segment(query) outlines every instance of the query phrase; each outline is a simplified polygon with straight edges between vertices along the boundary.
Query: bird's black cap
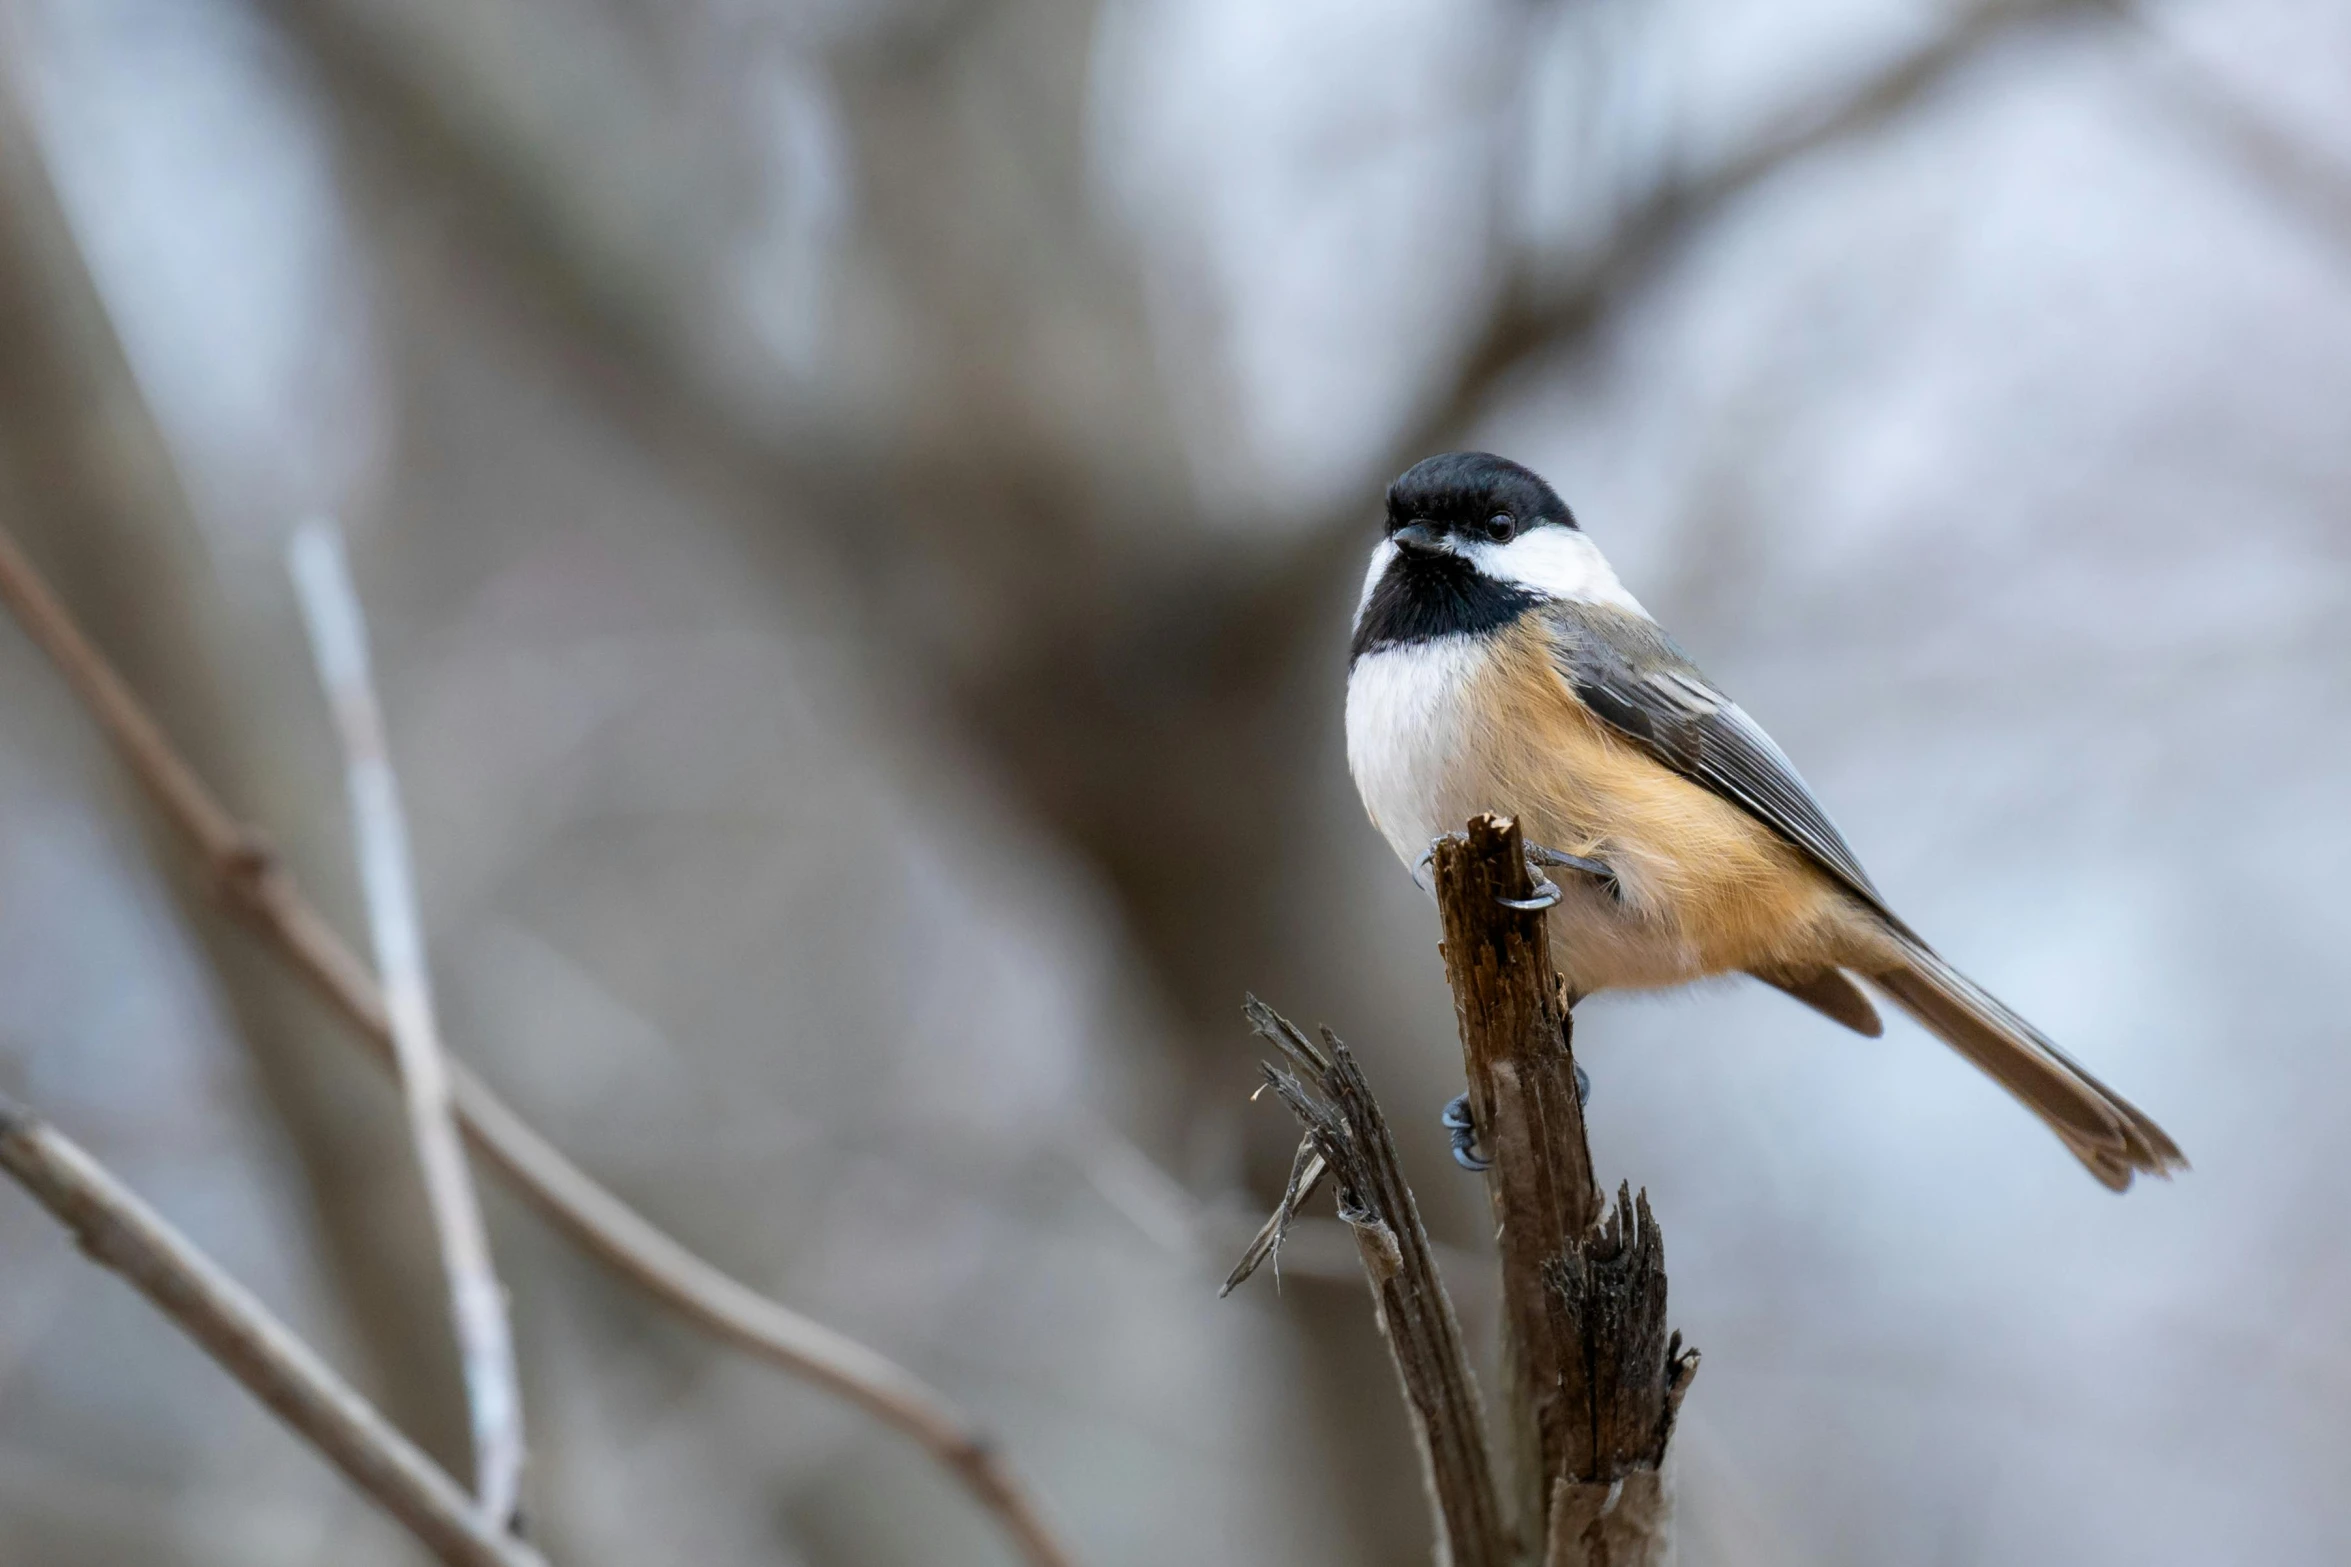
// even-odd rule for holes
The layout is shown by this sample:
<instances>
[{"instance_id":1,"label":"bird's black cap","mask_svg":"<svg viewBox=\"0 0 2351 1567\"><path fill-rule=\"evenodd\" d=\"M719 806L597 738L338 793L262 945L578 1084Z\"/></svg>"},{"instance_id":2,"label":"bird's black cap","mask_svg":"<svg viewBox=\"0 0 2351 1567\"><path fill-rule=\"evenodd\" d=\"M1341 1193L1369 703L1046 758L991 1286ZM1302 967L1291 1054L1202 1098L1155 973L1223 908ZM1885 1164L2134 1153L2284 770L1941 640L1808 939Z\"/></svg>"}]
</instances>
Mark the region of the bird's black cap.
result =
<instances>
[{"instance_id":1,"label":"bird's black cap","mask_svg":"<svg viewBox=\"0 0 2351 1567\"><path fill-rule=\"evenodd\" d=\"M1509 514L1520 530L1546 523L1578 527L1568 507L1546 481L1524 466L1487 452L1467 451L1432 456L1414 465L1391 484L1387 492L1386 527L1388 533L1419 520L1446 528L1481 525L1495 514Z\"/></svg>"}]
</instances>

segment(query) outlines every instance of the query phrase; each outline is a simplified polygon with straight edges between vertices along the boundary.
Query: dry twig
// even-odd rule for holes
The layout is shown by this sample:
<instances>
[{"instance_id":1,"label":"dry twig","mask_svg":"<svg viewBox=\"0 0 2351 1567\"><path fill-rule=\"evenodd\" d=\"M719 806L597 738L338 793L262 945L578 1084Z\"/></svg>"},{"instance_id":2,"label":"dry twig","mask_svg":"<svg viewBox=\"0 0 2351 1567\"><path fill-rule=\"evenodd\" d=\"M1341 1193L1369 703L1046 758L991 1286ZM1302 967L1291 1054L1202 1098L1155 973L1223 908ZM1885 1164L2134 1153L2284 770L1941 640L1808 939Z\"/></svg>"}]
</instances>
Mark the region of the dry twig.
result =
<instances>
[{"instance_id":1,"label":"dry twig","mask_svg":"<svg viewBox=\"0 0 2351 1567\"><path fill-rule=\"evenodd\" d=\"M1242 1266L1229 1275L1220 1297L1281 1246L1275 1278L1356 1288L1364 1283L1351 1229L1339 1221L1284 1211L1258 1225L1227 1201L1202 1202L1139 1146L1099 1118L1080 1117L1065 1129L1064 1149L1077 1169L1111 1206L1165 1253L1188 1263L1229 1255L1234 1239L1249 1236ZM1470 1260L1463 1254L1432 1242L1433 1255L1459 1288ZM1321 1182L1319 1164L1299 1201Z\"/></svg>"},{"instance_id":2,"label":"dry twig","mask_svg":"<svg viewBox=\"0 0 2351 1567\"><path fill-rule=\"evenodd\" d=\"M1511 1567L1511 1539L1494 1481L1480 1403L1454 1311L1439 1275L1412 1194L1403 1179L1384 1118L1346 1047L1326 1029L1320 1046L1252 996L1246 1006L1251 1023L1290 1063L1291 1071L1267 1064L1266 1078L1307 1131L1272 1230L1278 1247L1279 1226L1303 1199L1322 1165L1337 1187L1340 1216L1354 1229L1365 1272L1374 1286L1375 1312L1403 1385L1431 1494L1444 1562L1453 1567ZM1255 1265L1247 1258L1225 1288L1238 1284Z\"/></svg>"},{"instance_id":3,"label":"dry twig","mask_svg":"<svg viewBox=\"0 0 2351 1567\"><path fill-rule=\"evenodd\" d=\"M1274 1264L1277 1283L1280 1277L1282 1247L1299 1218L1298 1210L1321 1185L1330 1167L1320 1152L1310 1131L1300 1142L1282 1197L1274 1211L1255 1234L1221 1286L1218 1298L1228 1295L1270 1259Z\"/></svg>"},{"instance_id":4,"label":"dry twig","mask_svg":"<svg viewBox=\"0 0 2351 1567\"><path fill-rule=\"evenodd\" d=\"M449 1062L449 1093L461 1128L476 1148L566 1235L650 1296L717 1338L839 1394L926 1449L991 1513L1030 1567L1070 1567L1073 1559L1046 1521L1036 1500L989 1441L938 1392L882 1354L753 1290L687 1249L581 1170L460 1064ZM0 598L54 663L174 830L188 838L226 906L255 929L358 1032L382 1066L393 1064L393 1044L383 994L364 965L287 875L259 836L242 826L208 790L4 530L0 530Z\"/></svg>"},{"instance_id":5,"label":"dry twig","mask_svg":"<svg viewBox=\"0 0 2351 1567\"><path fill-rule=\"evenodd\" d=\"M479 1501L492 1519L514 1518L526 1452L517 1364L507 1298L495 1271L479 1200L451 1110L447 1069L432 998L406 824L371 671L365 623L339 534L331 523L313 520L295 532L288 558L317 666L343 748L358 864L411 1135L440 1252L469 1408Z\"/></svg>"},{"instance_id":6,"label":"dry twig","mask_svg":"<svg viewBox=\"0 0 2351 1567\"><path fill-rule=\"evenodd\" d=\"M79 1147L20 1106L0 1096L0 1166L71 1231L82 1251L135 1286L265 1405L320 1451L440 1559L454 1567L544 1567L543 1557L504 1530L504 1514L486 1513L261 1304Z\"/></svg>"}]
</instances>

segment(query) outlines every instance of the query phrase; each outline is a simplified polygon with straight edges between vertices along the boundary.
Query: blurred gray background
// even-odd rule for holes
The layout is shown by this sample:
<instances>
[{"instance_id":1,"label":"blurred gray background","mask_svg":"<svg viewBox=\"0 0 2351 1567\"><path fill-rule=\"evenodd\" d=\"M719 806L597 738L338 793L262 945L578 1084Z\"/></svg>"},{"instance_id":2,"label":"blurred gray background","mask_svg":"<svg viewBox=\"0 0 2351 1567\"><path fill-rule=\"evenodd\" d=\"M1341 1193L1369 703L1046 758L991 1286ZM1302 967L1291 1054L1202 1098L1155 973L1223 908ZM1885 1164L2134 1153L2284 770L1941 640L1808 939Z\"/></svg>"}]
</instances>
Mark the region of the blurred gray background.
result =
<instances>
[{"instance_id":1,"label":"blurred gray background","mask_svg":"<svg viewBox=\"0 0 2351 1567\"><path fill-rule=\"evenodd\" d=\"M1491 1338L1479 1190L1449 1167L1434 1116L1459 1074L1430 908L1360 817L1338 744L1346 622L1385 479L1427 451L1481 444L1546 471L1648 605L1779 736L1907 916L2174 1131L2196 1169L2114 1200L2023 1112L1905 1022L1863 1042L1756 986L1587 1005L1580 1019L1602 1173L1647 1184L1666 1234L1676 1322L1706 1353L1678 1443L1688 1564L2330 1562L2351 1558L2351 1200L2343 998L2351 868L2351 11L2309 0L2152 4L1335 0L0 0L0 512L238 811L263 825L349 934L361 936L335 752L280 557L299 517L340 516L370 610L452 1047L599 1177L742 1276L900 1356L1000 1430L1091 1564L1426 1562L1430 1528L1361 1284L1310 1261L1220 1304L1214 1286L1285 1170L1292 1129L1254 1086L1243 988L1351 1040L1386 1100L1474 1329ZM465 1441L434 1268L393 1091L203 896L44 662L0 630L0 1081L104 1155L454 1464ZM609 1280L491 1187L525 1362L536 1532L558 1562L897 1564L1008 1559L950 1483L853 1412L691 1334ZM26 1200L0 1190L0 1563L397 1564L415 1551Z\"/></svg>"}]
</instances>

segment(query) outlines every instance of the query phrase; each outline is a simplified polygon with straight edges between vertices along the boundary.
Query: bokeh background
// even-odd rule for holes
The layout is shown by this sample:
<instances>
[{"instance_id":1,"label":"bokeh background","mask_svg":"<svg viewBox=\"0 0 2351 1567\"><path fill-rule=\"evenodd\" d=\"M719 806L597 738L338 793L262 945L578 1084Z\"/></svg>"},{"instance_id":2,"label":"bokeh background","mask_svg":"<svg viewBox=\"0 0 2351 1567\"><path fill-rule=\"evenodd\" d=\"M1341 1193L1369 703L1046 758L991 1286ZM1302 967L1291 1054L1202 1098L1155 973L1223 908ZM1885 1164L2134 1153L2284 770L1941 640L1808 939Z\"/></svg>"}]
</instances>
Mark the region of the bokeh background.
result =
<instances>
[{"instance_id":1,"label":"bokeh background","mask_svg":"<svg viewBox=\"0 0 2351 1567\"><path fill-rule=\"evenodd\" d=\"M1481 444L1550 474L1647 604L1781 738L1909 918L2168 1125L2197 1167L2114 1200L2021 1111L1903 1021L1863 1042L1752 985L1582 1009L1601 1169L1649 1187L1667 1238L1676 1322L1706 1353L1677 1444L1688 1564L2334 1562L2351 1558L2351 1052L2344 1049L2351 839L2351 11L2316 0L2151 3L1301 0L0 0L0 511L213 780L360 936L336 755L281 558L296 519L339 516L369 605L452 1047L601 1179L738 1273L903 1358L997 1428L1092 1564L1426 1562L1430 1529L1363 1288L1328 1245L1220 1304L1215 1282L1280 1183L1292 1130L1254 1086L1242 991L1337 1028L1363 1053L1488 1350L1481 1202L1434 1122L1459 1073L1431 910L1360 817L1340 755L1345 628L1384 480L1428 451ZM392 1090L202 893L40 657L0 627L0 1088L31 1099L185 1225L454 1465L465 1441L434 1267ZM920 1457L835 1402L705 1342L605 1278L493 1187L491 1216L524 1351L537 1535L560 1563L1003 1562L997 1537ZM401 1565L417 1553L18 1193L0 1190L0 1562Z\"/></svg>"}]
</instances>

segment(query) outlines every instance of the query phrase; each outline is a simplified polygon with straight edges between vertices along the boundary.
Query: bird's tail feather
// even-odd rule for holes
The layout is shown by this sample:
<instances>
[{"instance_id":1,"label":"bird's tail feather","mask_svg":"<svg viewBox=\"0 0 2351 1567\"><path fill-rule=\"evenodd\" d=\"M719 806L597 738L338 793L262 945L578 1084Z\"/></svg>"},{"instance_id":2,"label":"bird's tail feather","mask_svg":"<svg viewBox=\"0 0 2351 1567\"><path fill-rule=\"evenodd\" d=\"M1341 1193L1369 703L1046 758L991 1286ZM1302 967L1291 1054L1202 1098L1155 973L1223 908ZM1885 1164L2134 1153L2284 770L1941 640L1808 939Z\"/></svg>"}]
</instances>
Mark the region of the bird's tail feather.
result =
<instances>
[{"instance_id":1,"label":"bird's tail feather","mask_svg":"<svg viewBox=\"0 0 2351 1567\"><path fill-rule=\"evenodd\" d=\"M2172 1139L2150 1118L2108 1088L2006 1006L1973 983L1925 945L1912 940L1904 942L1903 966L1867 976L1887 997L2034 1110L2101 1183L2118 1192L2127 1188L2136 1172L2165 1176L2188 1163Z\"/></svg>"}]
</instances>

